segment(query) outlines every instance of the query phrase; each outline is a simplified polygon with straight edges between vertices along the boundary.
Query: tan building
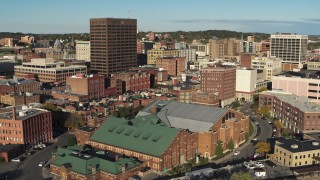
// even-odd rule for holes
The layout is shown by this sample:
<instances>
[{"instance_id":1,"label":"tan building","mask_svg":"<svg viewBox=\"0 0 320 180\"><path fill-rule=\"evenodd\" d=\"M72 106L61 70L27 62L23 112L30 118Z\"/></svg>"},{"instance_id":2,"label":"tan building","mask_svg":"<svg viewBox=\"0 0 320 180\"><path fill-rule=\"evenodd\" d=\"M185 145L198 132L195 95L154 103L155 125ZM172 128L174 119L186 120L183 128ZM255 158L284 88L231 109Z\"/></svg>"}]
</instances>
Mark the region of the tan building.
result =
<instances>
[{"instance_id":1,"label":"tan building","mask_svg":"<svg viewBox=\"0 0 320 180\"><path fill-rule=\"evenodd\" d=\"M187 70L187 62L185 57L160 57L162 58L157 58L156 62L156 66L157 68L161 68L166 71L168 71L168 75L175 76L179 76L184 72Z\"/></svg>"},{"instance_id":2,"label":"tan building","mask_svg":"<svg viewBox=\"0 0 320 180\"><path fill-rule=\"evenodd\" d=\"M0 98L0 102L3 104L14 106L21 105L28 105L30 103L40 103L40 95L35 95L31 93L27 93L24 95L14 95L10 94L6 95L1 95Z\"/></svg>"},{"instance_id":3,"label":"tan building","mask_svg":"<svg viewBox=\"0 0 320 180\"><path fill-rule=\"evenodd\" d=\"M320 160L320 146L318 141L311 140L301 141L294 139L281 139L276 141L274 149L274 153L268 155L271 160L276 162L284 166L290 167L305 166L310 165L319 164Z\"/></svg>"},{"instance_id":4,"label":"tan building","mask_svg":"<svg viewBox=\"0 0 320 180\"><path fill-rule=\"evenodd\" d=\"M72 65L68 66L63 62L57 62L52 59L46 59L41 58L37 59L32 59L31 62L26 62L22 63L22 65L15 66L15 76L18 78L22 78L29 74L31 74L35 75L37 79L41 82L65 82L67 77L69 77L78 74L87 74L87 67L82 65Z\"/></svg>"},{"instance_id":5,"label":"tan building","mask_svg":"<svg viewBox=\"0 0 320 180\"><path fill-rule=\"evenodd\" d=\"M263 79L271 81L273 76L276 75L280 74L282 71L282 59L274 57L255 57L255 58L251 60L251 68L262 70L263 70Z\"/></svg>"},{"instance_id":6,"label":"tan building","mask_svg":"<svg viewBox=\"0 0 320 180\"><path fill-rule=\"evenodd\" d=\"M156 64L156 60L159 58L164 57L178 57L179 55L179 50L173 49L150 49L152 50L148 50L147 55L147 64Z\"/></svg>"},{"instance_id":7,"label":"tan building","mask_svg":"<svg viewBox=\"0 0 320 180\"><path fill-rule=\"evenodd\" d=\"M307 69L310 70L320 71L320 60L318 59L316 60L311 60L307 62Z\"/></svg>"},{"instance_id":8,"label":"tan building","mask_svg":"<svg viewBox=\"0 0 320 180\"><path fill-rule=\"evenodd\" d=\"M136 52L137 48L136 38L137 30L137 19L128 19L106 18L95 18L90 20L90 26L91 66L91 70L98 73L108 75L117 72L126 70L132 67L137 66L137 56Z\"/></svg>"},{"instance_id":9,"label":"tan building","mask_svg":"<svg viewBox=\"0 0 320 180\"><path fill-rule=\"evenodd\" d=\"M90 61L90 41L75 41L76 43L76 58L77 60L81 60Z\"/></svg>"},{"instance_id":10,"label":"tan building","mask_svg":"<svg viewBox=\"0 0 320 180\"><path fill-rule=\"evenodd\" d=\"M220 40L216 39L210 39L209 42L209 55L210 59L214 60L215 59L223 59L227 58L229 59L232 57L238 56L240 52L240 41L233 38L229 39Z\"/></svg>"},{"instance_id":11,"label":"tan building","mask_svg":"<svg viewBox=\"0 0 320 180\"><path fill-rule=\"evenodd\" d=\"M23 36L25 37L21 37L20 42L26 43L29 44L34 43L35 39L33 36Z\"/></svg>"}]
</instances>

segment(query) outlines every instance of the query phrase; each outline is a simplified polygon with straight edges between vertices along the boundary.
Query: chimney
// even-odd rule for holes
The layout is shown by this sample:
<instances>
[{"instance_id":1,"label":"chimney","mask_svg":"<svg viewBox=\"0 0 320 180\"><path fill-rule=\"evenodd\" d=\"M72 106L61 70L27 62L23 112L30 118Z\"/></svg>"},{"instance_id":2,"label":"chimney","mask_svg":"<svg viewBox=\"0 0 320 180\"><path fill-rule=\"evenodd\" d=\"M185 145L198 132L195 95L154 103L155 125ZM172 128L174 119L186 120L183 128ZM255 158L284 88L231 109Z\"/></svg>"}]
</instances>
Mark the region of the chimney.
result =
<instances>
[{"instance_id":1,"label":"chimney","mask_svg":"<svg viewBox=\"0 0 320 180\"><path fill-rule=\"evenodd\" d=\"M12 120L16 120L16 107L14 107L16 106L12 107Z\"/></svg>"},{"instance_id":2,"label":"chimney","mask_svg":"<svg viewBox=\"0 0 320 180\"><path fill-rule=\"evenodd\" d=\"M152 106L150 109L151 113L156 114L157 114L158 110L157 111L157 106Z\"/></svg>"}]
</instances>

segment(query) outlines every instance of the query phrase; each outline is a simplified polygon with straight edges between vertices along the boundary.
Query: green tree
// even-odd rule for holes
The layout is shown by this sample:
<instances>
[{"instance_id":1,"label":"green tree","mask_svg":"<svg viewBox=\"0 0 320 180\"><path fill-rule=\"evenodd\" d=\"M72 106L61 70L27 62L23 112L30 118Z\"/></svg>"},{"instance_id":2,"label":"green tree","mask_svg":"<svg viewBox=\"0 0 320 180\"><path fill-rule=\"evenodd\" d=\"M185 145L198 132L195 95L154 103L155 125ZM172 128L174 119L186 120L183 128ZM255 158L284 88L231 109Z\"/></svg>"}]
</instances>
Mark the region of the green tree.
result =
<instances>
[{"instance_id":1,"label":"green tree","mask_svg":"<svg viewBox=\"0 0 320 180\"><path fill-rule=\"evenodd\" d=\"M262 141L258 142L255 146L255 151L258 153L262 153L264 154L269 152L270 150L270 143L264 142L265 141Z\"/></svg>"},{"instance_id":2,"label":"green tree","mask_svg":"<svg viewBox=\"0 0 320 180\"><path fill-rule=\"evenodd\" d=\"M247 133L246 131L245 137L246 141L248 141L250 136L249 135L248 131Z\"/></svg>"},{"instance_id":3,"label":"green tree","mask_svg":"<svg viewBox=\"0 0 320 180\"><path fill-rule=\"evenodd\" d=\"M71 129L76 129L85 125L85 123L86 123L84 118L79 114L75 113L69 113L65 122L65 127Z\"/></svg>"},{"instance_id":4,"label":"green tree","mask_svg":"<svg viewBox=\"0 0 320 180\"><path fill-rule=\"evenodd\" d=\"M229 140L227 147L228 145L228 149L233 150L235 145L234 146L234 142L232 138L231 137L230 142Z\"/></svg>"},{"instance_id":5,"label":"green tree","mask_svg":"<svg viewBox=\"0 0 320 180\"><path fill-rule=\"evenodd\" d=\"M67 145L69 146L73 146L77 144L77 141L75 136L72 136L68 138Z\"/></svg>"},{"instance_id":6,"label":"green tree","mask_svg":"<svg viewBox=\"0 0 320 180\"><path fill-rule=\"evenodd\" d=\"M240 173L233 173L231 177L231 180L253 180L252 176L248 173L238 172Z\"/></svg>"},{"instance_id":7,"label":"green tree","mask_svg":"<svg viewBox=\"0 0 320 180\"><path fill-rule=\"evenodd\" d=\"M282 129L281 133L284 138L288 138L291 137L292 133L293 132L289 129L287 128L283 128L285 129Z\"/></svg>"},{"instance_id":8,"label":"green tree","mask_svg":"<svg viewBox=\"0 0 320 180\"><path fill-rule=\"evenodd\" d=\"M233 102L232 101L231 107L234 109L238 108L240 106L240 102L237 100Z\"/></svg>"},{"instance_id":9,"label":"green tree","mask_svg":"<svg viewBox=\"0 0 320 180\"><path fill-rule=\"evenodd\" d=\"M0 157L0 163L4 162L4 158L2 157Z\"/></svg>"},{"instance_id":10,"label":"green tree","mask_svg":"<svg viewBox=\"0 0 320 180\"><path fill-rule=\"evenodd\" d=\"M218 142L217 146L216 144L216 153L215 154L218 158L223 156L223 148L221 142Z\"/></svg>"},{"instance_id":11,"label":"green tree","mask_svg":"<svg viewBox=\"0 0 320 180\"><path fill-rule=\"evenodd\" d=\"M261 87L259 90L259 92L267 91L268 90L267 87Z\"/></svg>"},{"instance_id":12,"label":"green tree","mask_svg":"<svg viewBox=\"0 0 320 180\"><path fill-rule=\"evenodd\" d=\"M270 110L269 106L266 105L264 106L261 108L260 108L259 112L263 117L270 118L271 117Z\"/></svg>"}]
</instances>

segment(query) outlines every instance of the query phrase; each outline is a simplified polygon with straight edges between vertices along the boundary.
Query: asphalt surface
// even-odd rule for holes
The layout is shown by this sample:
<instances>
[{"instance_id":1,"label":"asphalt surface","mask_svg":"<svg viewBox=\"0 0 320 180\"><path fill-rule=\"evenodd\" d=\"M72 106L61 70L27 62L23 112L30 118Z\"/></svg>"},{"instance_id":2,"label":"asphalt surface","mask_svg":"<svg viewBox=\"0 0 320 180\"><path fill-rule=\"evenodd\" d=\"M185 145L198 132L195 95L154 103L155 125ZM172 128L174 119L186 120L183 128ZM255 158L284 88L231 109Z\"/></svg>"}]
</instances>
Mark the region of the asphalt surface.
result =
<instances>
[{"instance_id":1,"label":"asphalt surface","mask_svg":"<svg viewBox=\"0 0 320 180\"><path fill-rule=\"evenodd\" d=\"M52 153L55 152L55 146L62 146L67 145L68 138L72 135L68 134L64 134L60 136L59 137L59 141L54 143L51 145L41 150L35 151L37 152L29 156L23 161L20 163L16 162L12 162L4 163L0 164L0 172L2 173L6 173L7 179L9 180L13 179L18 180L39 180L44 179L42 175L42 173L43 167L39 167L39 163L43 161L49 162L47 161L52 157ZM52 178L48 178L46 179L50 179Z\"/></svg>"}]
</instances>

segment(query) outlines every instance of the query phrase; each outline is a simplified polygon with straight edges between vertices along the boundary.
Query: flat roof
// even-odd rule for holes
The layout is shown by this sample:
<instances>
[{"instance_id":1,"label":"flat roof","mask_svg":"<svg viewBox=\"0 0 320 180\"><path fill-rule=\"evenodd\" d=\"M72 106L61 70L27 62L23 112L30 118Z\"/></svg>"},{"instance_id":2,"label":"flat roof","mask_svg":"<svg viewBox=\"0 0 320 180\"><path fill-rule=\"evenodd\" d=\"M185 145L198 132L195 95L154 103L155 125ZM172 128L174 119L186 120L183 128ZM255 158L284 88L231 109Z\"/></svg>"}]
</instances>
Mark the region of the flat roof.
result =
<instances>
[{"instance_id":1,"label":"flat roof","mask_svg":"<svg viewBox=\"0 0 320 180\"><path fill-rule=\"evenodd\" d=\"M37 82L35 80L21 79L0 79L0 85L4 85L9 86L17 84L29 84Z\"/></svg>"},{"instance_id":2,"label":"flat roof","mask_svg":"<svg viewBox=\"0 0 320 180\"><path fill-rule=\"evenodd\" d=\"M320 71L308 70L302 70L298 72L292 72L294 71L285 72L274 76L284 77L282 76L287 77L297 77L309 79L320 79Z\"/></svg>"},{"instance_id":3,"label":"flat roof","mask_svg":"<svg viewBox=\"0 0 320 180\"><path fill-rule=\"evenodd\" d=\"M30 109L26 109L16 110L16 120L25 120L31 117L42 114L46 112L50 112L48 111L43 109L39 109L34 108ZM10 112L0 113L0 120L12 120L12 119L13 114L11 110Z\"/></svg>"},{"instance_id":4,"label":"flat roof","mask_svg":"<svg viewBox=\"0 0 320 180\"><path fill-rule=\"evenodd\" d=\"M320 141L310 140L302 141L294 139L280 139L276 141L276 145L277 145L289 151L294 153L301 152L316 150L320 150L320 145L314 145L311 143L316 142L320 143L318 142ZM297 145L296 148L293 148L292 145Z\"/></svg>"},{"instance_id":5,"label":"flat roof","mask_svg":"<svg viewBox=\"0 0 320 180\"><path fill-rule=\"evenodd\" d=\"M297 96L295 95L282 93L269 91L265 91L259 94L269 95L277 97L280 101L287 103L299 109L304 112L311 112L320 113L320 105L310 101L312 100L304 96Z\"/></svg>"}]
</instances>

